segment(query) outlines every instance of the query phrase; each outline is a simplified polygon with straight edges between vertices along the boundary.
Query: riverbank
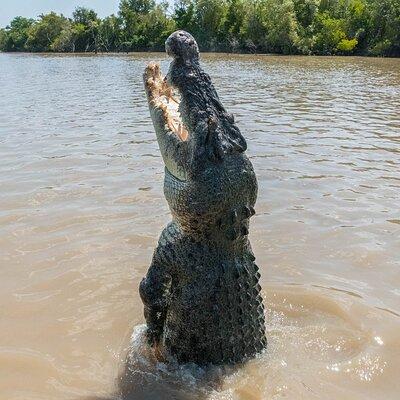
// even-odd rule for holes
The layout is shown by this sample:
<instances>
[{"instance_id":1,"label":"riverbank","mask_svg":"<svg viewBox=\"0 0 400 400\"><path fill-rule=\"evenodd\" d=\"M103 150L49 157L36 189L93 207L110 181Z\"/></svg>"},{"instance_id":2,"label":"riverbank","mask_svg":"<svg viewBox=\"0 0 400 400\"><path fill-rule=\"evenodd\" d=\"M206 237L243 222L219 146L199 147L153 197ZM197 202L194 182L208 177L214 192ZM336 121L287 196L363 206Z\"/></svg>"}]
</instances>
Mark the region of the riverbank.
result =
<instances>
[{"instance_id":1,"label":"riverbank","mask_svg":"<svg viewBox=\"0 0 400 400\"><path fill-rule=\"evenodd\" d=\"M217 51L203 51L202 55L228 56L261 57L292 57L297 58L304 57L309 58L313 57L328 58L339 58L343 57L348 58L361 58L378 59L382 58L387 59L399 59L400 56L376 56L369 54L327 55L318 55L310 54L306 55L302 54L292 54L290 55L274 53L241 53ZM42 52L16 51L0 51L0 54L12 54L39 55L49 56L52 55L64 56L63 55L94 57L92 56L129 56L149 54L155 54L160 56L165 55L165 51L161 50L157 51L151 50L146 51L134 51L124 52L120 51L100 52L56 52L52 51Z\"/></svg>"},{"instance_id":2,"label":"riverbank","mask_svg":"<svg viewBox=\"0 0 400 400\"><path fill-rule=\"evenodd\" d=\"M356 0L313 3L295 0L225 0L188 0L174 3L172 11L167 4L157 4L151 0L120 0L118 14L100 19L94 10L78 6L70 18L55 12L43 14L36 19L19 16L13 19L8 26L0 30L0 50L13 51L54 51L58 52L113 51L136 51L163 50L165 39L175 30L184 29L193 34L203 51L217 51L237 53L260 53L318 55L349 55L400 56L400 8L397 0Z\"/></svg>"}]
</instances>

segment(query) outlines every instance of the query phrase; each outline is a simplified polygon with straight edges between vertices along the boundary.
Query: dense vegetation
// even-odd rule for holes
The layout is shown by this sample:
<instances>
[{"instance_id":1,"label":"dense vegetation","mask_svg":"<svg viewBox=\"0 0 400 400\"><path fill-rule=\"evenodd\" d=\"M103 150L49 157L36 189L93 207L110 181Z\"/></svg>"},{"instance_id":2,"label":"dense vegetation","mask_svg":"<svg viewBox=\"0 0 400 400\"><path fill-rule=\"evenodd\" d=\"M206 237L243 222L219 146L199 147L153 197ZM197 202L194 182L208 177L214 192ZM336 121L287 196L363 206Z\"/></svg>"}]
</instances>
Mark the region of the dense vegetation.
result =
<instances>
[{"instance_id":1,"label":"dense vegetation","mask_svg":"<svg viewBox=\"0 0 400 400\"><path fill-rule=\"evenodd\" d=\"M162 50L166 38L170 33L179 28L190 31L197 38L202 50L238 52L268 52L288 54L362 54L386 56L400 56L400 0L177 0L170 11L167 3L157 3L153 0L120 0L118 14L99 19L95 11L81 7L76 8L71 19L53 12L39 16L37 20L16 16L6 28L0 30L0 51L34 51L77 52Z\"/></svg>"}]
</instances>

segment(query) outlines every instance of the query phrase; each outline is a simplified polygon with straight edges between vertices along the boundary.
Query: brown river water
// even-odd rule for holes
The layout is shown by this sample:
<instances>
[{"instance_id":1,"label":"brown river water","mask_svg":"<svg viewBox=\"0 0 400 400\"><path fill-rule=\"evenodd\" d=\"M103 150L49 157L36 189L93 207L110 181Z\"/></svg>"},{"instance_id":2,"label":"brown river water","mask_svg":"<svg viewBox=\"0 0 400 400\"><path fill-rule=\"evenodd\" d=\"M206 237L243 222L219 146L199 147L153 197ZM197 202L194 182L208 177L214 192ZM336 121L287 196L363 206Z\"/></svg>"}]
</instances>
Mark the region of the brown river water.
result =
<instances>
[{"instance_id":1,"label":"brown river water","mask_svg":"<svg viewBox=\"0 0 400 400\"><path fill-rule=\"evenodd\" d=\"M204 370L193 365L168 365L157 363L143 341L143 315L137 287L148 267L160 230L171 219L162 191L163 167L140 80L144 67L151 60L161 61L164 72L170 61L162 54L83 56L0 54L0 400L150 399L181 400L331 399L340 400L400 399L400 59L203 55L203 66L211 76L224 104L234 115L249 145L248 151L259 179L259 196L250 236L260 269L265 302L269 347L265 353L238 369L218 368Z\"/></svg>"}]
</instances>

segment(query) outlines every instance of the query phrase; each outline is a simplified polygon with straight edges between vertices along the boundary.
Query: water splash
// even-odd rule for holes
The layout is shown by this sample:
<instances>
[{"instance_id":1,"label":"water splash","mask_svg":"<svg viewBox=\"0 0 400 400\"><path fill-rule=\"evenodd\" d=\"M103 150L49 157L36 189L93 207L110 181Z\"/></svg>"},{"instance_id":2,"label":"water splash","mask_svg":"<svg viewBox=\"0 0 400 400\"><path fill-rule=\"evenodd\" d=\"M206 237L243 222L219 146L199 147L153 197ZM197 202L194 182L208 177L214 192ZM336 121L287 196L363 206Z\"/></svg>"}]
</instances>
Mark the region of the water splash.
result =
<instances>
[{"instance_id":1,"label":"water splash","mask_svg":"<svg viewBox=\"0 0 400 400\"><path fill-rule=\"evenodd\" d=\"M337 291L319 288L271 286L266 288L268 295L265 299L266 309L267 333L269 344L266 351L244 365L233 367L214 367L202 368L193 364L180 365L172 360L167 363L159 362L145 340L145 325L136 326L133 332L128 353L123 371L119 378L119 392L122 399L149 400L215 400L314 399L326 399L326 390L335 398L345 398L343 393L355 390L352 399L364 399L368 383L375 382L375 387L379 387L381 377L386 373L390 374L385 354L381 350L385 343L378 327L384 332L393 321L391 317L385 318L380 311L367 306L356 296L345 296ZM365 315L368 315L369 323L365 324ZM340 382L337 388L334 382Z\"/></svg>"}]
</instances>

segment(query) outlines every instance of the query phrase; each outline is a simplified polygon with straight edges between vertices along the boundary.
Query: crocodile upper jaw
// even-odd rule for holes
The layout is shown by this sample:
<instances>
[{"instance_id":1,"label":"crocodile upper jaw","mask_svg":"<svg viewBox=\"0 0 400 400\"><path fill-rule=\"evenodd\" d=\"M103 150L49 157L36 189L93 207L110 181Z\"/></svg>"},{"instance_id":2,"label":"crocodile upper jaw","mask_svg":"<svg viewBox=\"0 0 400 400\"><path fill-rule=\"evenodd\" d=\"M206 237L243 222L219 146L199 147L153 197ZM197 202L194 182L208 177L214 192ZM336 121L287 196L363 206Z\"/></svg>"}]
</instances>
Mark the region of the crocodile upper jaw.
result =
<instances>
[{"instance_id":1,"label":"crocodile upper jaw","mask_svg":"<svg viewBox=\"0 0 400 400\"><path fill-rule=\"evenodd\" d=\"M182 157L184 152L178 155L177 150L186 146L189 139L189 132L182 121L179 111L179 94L176 94L174 90L166 81L161 73L159 64L155 63L151 63L145 68L144 79L144 83L154 127L156 132L158 142L165 166L172 175L181 180L186 180L187 176L187 172L183 166L185 161Z\"/></svg>"}]
</instances>

